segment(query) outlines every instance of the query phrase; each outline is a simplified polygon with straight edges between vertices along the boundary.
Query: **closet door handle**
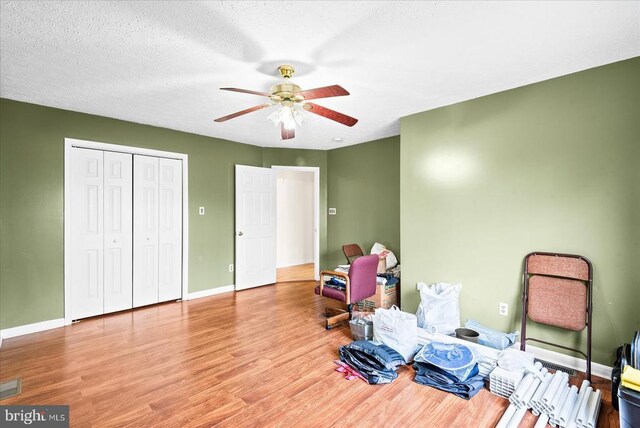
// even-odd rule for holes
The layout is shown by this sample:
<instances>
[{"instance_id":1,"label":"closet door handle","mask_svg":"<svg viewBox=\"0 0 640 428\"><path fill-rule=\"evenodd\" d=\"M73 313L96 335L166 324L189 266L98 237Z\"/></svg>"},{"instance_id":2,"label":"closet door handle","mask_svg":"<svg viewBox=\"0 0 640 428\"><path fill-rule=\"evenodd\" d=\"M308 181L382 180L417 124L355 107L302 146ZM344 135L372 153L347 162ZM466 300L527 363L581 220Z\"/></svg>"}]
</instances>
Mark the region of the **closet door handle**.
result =
<instances>
[{"instance_id":1,"label":"closet door handle","mask_svg":"<svg viewBox=\"0 0 640 428\"><path fill-rule=\"evenodd\" d=\"M238 236L243 236L243 232L241 231L239 231L238 234Z\"/></svg>"}]
</instances>

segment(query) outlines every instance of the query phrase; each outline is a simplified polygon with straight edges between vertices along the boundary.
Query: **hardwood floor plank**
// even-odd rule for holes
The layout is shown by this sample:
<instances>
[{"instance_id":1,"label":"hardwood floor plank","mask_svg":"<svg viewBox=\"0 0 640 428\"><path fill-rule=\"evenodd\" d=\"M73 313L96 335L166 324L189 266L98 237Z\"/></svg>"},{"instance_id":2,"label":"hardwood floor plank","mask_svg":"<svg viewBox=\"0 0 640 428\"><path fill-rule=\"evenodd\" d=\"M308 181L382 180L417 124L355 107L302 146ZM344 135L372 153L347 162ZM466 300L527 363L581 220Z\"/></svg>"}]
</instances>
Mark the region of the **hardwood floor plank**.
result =
<instances>
[{"instance_id":1,"label":"hardwood floor plank","mask_svg":"<svg viewBox=\"0 0 640 428\"><path fill-rule=\"evenodd\" d=\"M280 283L284 282L301 281L314 281L314 262L305 264L281 268L278 268L276 274L277 282Z\"/></svg>"},{"instance_id":2,"label":"hardwood floor plank","mask_svg":"<svg viewBox=\"0 0 640 428\"><path fill-rule=\"evenodd\" d=\"M0 404L69 404L72 427L179 427L218 426L235 427L271 426L338 427L365 426L494 427L507 406L507 401L484 390L468 401L413 382L413 368L400 367L398 379L388 385L371 386L360 380L345 381L343 374L335 372L338 347L351 341L348 326L342 326L330 331L324 329L324 306L337 303L313 295L314 281L284 283L190 301L169 303L88 319L63 328L5 340L0 349L0 380L21 376L23 380L23 393L4 400ZM610 406L609 382L605 379L594 379L594 384L603 391L604 401L598 427L618 427L618 415ZM536 419L528 414L520 426L533 427Z\"/></svg>"}]
</instances>

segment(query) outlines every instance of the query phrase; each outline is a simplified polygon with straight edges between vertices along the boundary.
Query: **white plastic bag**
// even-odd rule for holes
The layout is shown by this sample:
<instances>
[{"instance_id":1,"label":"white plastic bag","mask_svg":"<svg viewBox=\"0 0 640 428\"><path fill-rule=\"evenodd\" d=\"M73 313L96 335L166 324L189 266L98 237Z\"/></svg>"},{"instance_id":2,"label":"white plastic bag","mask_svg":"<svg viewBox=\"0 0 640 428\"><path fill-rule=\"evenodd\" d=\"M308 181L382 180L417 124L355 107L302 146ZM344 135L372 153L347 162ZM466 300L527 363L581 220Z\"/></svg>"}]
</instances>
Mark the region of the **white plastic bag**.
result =
<instances>
[{"instance_id":1,"label":"white plastic bag","mask_svg":"<svg viewBox=\"0 0 640 428\"><path fill-rule=\"evenodd\" d=\"M371 254L376 254L386 259L386 269L390 269L394 267L398 264L398 260L392 251L388 250L385 246L377 242L373 246L371 250Z\"/></svg>"},{"instance_id":2,"label":"white plastic bag","mask_svg":"<svg viewBox=\"0 0 640 428\"><path fill-rule=\"evenodd\" d=\"M388 309L377 308L373 317L373 324L374 340L382 343L390 347L402 355L407 363L411 362L416 351L417 343L417 324L416 315L401 311L395 305Z\"/></svg>"},{"instance_id":3,"label":"white plastic bag","mask_svg":"<svg viewBox=\"0 0 640 428\"><path fill-rule=\"evenodd\" d=\"M454 333L460 326L459 295L462 285L458 283L457 284L439 283L429 286L419 281L418 286L421 299L418 309L416 313L418 326L425 329L433 334L437 333L446 335Z\"/></svg>"}]
</instances>

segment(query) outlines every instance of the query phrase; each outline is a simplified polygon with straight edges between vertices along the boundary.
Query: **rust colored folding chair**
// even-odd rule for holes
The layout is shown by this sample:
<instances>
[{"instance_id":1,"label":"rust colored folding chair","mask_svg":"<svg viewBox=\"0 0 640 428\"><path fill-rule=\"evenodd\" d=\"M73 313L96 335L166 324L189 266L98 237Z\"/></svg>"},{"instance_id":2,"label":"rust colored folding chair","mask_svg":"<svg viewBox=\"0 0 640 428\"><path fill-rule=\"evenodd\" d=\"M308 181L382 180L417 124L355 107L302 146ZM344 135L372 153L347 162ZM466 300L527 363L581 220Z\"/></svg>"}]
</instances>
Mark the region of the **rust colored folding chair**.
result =
<instances>
[{"instance_id":1,"label":"rust colored folding chair","mask_svg":"<svg viewBox=\"0 0 640 428\"><path fill-rule=\"evenodd\" d=\"M358 244L347 244L342 246L342 250L347 260L347 264L351 264L355 259L364 255L363 251Z\"/></svg>"},{"instance_id":2,"label":"rust colored folding chair","mask_svg":"<svg viewBox=\"0 0 640 428\"><path fill-rule=\"evenodd\" d=\"M593 271L591 262L584 256L555 253L536 252L526 255L523 279L524 284L522 305L523 309L521 332L521 350L525 351L527 341L533 341L576 352L586 357L586 379L591 380L592 301ZM581 350L545 341L527 336L527 318L537 323L553 326L581 333L587 327L587 345L586 353Z\"/></svg>"}]
</instances>

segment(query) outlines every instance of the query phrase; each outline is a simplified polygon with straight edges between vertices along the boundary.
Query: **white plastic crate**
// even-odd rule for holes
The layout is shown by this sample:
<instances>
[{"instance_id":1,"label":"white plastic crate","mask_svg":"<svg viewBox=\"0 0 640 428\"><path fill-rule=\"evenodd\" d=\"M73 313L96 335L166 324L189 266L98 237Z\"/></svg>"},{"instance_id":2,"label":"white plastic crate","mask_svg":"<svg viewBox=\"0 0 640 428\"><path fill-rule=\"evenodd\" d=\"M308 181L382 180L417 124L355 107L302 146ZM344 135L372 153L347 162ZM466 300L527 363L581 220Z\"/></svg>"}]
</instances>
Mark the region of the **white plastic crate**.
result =
<instances>
[{"instance_id":1,"label":"white plastic crate","mask_svg":"<svg viewBox=\"0 0 640 428\"><path fill-rule=\"evenodd\" d=\"M496 367L490 374L490 392L508 399L515 390L522 379L525 373L520 371L514 372L506 370L500 367Z\"/></svg>"}]
</instances>

